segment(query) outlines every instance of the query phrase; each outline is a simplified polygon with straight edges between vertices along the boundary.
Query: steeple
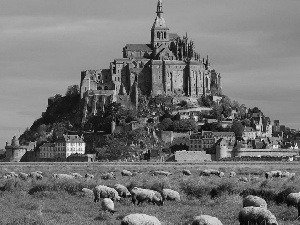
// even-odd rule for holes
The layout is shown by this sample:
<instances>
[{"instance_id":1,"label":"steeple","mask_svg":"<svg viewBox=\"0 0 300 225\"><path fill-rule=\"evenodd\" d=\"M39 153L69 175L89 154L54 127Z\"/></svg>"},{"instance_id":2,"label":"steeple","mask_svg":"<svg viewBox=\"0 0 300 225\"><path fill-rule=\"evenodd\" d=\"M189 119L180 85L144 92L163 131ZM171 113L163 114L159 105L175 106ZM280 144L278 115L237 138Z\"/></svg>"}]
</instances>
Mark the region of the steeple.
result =
<instances>
[{"instance_id":1,"label":"steeple","mask_svg":"<svg viewBox=\"0 0 300 225\"><path fill-rule=\"evenodd\" d=\"M157 7L157 12L156 12L158 17L161 18L163 12L162 9L162 0L158 0Z\"/></svg>"},{"instance_id":2,"label":"steeple","mask_svg":"<svg viewBox=\"0 0 300 225\"><path fill-rule=\"evenodd\" d=\"M158 0L156 13L157 15L155 19L154 23L151 30L151 42L153 49L156 45L158 48L161 44L168 45L169 41L169 36L168 32L169 28L166 25L166 23L162 15L163 14L162 7L162 0Z\"/></svg>"}]
</instances>

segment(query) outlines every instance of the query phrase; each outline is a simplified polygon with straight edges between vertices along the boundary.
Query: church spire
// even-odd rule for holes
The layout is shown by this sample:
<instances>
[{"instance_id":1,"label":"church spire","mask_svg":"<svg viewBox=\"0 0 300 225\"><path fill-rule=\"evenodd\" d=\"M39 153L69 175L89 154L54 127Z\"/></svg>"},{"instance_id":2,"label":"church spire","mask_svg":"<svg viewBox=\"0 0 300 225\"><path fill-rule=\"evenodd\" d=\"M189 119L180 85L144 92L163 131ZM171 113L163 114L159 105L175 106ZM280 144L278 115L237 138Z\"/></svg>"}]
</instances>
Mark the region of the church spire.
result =
<instances>
[{"instance_id":1,"label":"church spire","mask_svg":"<svg viewBox=\"0 0 300 225\"><path fill-rule=\"evenodd\" d=\"M162 7L162 0L158 0L157 7L157 12L156 12L158 17L161 18L162 12L163 14Z\"/></svg>"}]
</instances>

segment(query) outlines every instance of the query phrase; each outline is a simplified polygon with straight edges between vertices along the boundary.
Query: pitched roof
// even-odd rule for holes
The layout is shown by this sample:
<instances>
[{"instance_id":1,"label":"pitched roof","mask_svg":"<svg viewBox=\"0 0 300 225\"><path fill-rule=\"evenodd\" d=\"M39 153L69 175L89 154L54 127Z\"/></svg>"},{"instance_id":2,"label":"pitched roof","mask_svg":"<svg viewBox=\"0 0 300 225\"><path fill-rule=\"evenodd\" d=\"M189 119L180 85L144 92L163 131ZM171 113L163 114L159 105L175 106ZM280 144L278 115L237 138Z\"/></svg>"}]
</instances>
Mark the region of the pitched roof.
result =
<instances>
[{"instance_id":1,"label":"pitched roof","mask_svg":"<svg viewBox=\"0 0 300 225\"><path fill-rule=\"evenodd\" d=\"M55 144L53 143L45 143L40 147L55 147Z\"/></svg>"},{"instance_id":2,"label":"pitched roof","mask_svg":"<svg viewBox=\"0 0 300 225\"><path fill-rule=\"evenodd\" d=\"M133 51L152 51L151 46L150 44L127 44L125 47L126 50Z\"/></svg>"},{"instance_id":3,"label":"pitched roof","mask_svg":"<svg viewBox=\"0 0 300 225\"><path fill-rule=\"evenodd\" d=\"M244 132L254 132L255 130L251 127L245 127L244 130Z\"/></svg>"},{"instance_id":4,"label":"pitched roof","mask_svg":"<svg viewBox=\"0 0 300 225\"><path fill-rule=\"evenodd\" d=\"M60 142L75 143L86 143L83 140L83 138L77 135L63 135L63 138L61 138L56 142Z\"/></svg>"}]
</instances>

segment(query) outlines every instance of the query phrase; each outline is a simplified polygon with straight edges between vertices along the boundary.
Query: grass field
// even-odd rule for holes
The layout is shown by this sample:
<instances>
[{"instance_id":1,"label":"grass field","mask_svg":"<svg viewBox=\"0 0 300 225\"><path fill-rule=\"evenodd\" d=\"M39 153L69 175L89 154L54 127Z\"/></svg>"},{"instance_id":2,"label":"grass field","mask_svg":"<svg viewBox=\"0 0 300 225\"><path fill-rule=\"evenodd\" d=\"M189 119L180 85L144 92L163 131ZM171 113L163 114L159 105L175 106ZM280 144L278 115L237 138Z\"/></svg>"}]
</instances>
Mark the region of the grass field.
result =
<instances>
[{"instance_id":1,"label":"grass field","mask_svg":"<svg viewBox=\"0 0 300 225\"><path fill-rule=\"evenodd\" d=\"M239 225L237 217L242 205L242 195L253 194L262 196L267 200L269 209L276 217L279 223L283 225L293 225L300 224L296 219L298 211L294 208L288 208L284 202L287 194L291 192L300 192L300 164L293 162L281 162L277 163L263 162L222 162L218 163L187 164L171 163L166 164L144 163L131 164L111 163L102 164L98 163L89 164L83 163L79 164L71 163L40 163L36 164L30 163L12 164L8 163L0 165L0 176L10 171L27 173L39 170L43 172L44 178L41 182L29 179L25 181L18 180L14 181L0 180L1 191L0 192L0 205L1 209L0 224L93 224L103 224L107 225L120 224L121 219L126 215L133 213L144 213L155 216L165 225L185 225L190 224L192 218L197 215L206 214L218 217L224 225ZM141 206L135 206L131 203L131 199L125 199L115 203L116 214L112 215L102 212L99 203L94 203L92 198L84 197L80 190L84 187L91 188L99 184L110 186L118 183L128 186L136 186L158 190L162 188L170 188L179 192L181 196L181 202L166 202L162 207L145 203ZM70 181L55 181L51 176L55 173L76 173L82 174L89 173L95 175L95 179L89 182L84 179ZM278 170L296 172L296 179L278 178L266 181L262 174L271 170ZM200 177L199 172L204 169L218 169L226 173L226 177L222 178L216 177ZM122 177L120 172L124 169L141 172L135 177ZM116 180L101 180L100 175L109 171L115 172ZM162 170L172 172L172 176L150 176L154 170ZM240 176L245 176L250 180L254 177L260 178L244 183L237 180ZM182 169L191 169L192 175L187 177L182 175ZM232 178L228 177L229 171L235 171L238 177Z\"/></svg>"}]
</instances>

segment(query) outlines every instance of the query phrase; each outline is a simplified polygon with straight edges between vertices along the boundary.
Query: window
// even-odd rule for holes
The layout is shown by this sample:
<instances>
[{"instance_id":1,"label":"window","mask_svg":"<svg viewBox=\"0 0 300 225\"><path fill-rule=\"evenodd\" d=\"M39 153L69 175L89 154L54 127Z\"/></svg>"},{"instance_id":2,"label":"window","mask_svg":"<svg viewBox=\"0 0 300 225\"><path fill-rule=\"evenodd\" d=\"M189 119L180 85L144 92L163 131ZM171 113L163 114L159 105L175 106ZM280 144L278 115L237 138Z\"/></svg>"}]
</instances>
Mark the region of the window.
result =
<instances>
[{"instance_id":1,"label":"window","mask_svg":"<svg viewBox=\"0 0 300 225\"><path fill-rule=\"evenodd\" d=\"M160 32L157 32L157 38L160 39Z\"/></svg>"}]
</instances>

